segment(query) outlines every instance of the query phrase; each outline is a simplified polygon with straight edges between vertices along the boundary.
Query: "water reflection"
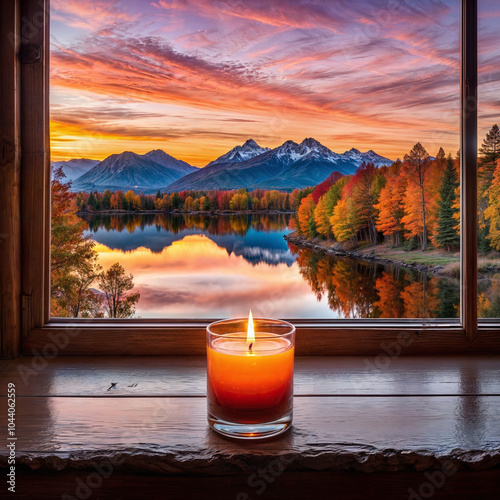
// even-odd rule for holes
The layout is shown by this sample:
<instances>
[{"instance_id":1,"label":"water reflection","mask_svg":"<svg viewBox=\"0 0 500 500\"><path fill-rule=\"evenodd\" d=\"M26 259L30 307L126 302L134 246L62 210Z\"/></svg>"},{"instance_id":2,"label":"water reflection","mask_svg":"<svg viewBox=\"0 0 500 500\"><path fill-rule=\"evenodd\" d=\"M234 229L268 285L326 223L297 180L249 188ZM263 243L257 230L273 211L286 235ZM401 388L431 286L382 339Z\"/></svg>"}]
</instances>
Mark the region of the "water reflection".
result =
<instances>
[{"instance_id":1,"label":"water reflection","mask_svg":"<svg viewBox=\"0 0 500 500\"><path fill-rule=\"evenodd\" d=\"M458 281L439 278L395 266L331 256L287 244L282 235L288 233L289 214L255 215L194 216L190 215L98 215L86 217L90 232L97 243L101 266L108 267L118 260L132 274L141 298L137 308L138 315L144 317L167 317L216 318L246 315L250 307L257 315L293 318L393 318L458 317L459 291Z\"/></svg>"},{"instance_id":2,"label":"water reflection","mask_svg":"<svg viewBox=\"0 0 500 500\"><path fill-rule=\"evenodd\" d=\"M220 247L225 249L229 255L241 256L248 262L252 264L264 263L275 266L281 263L291 266L295 260L282 236L288 232L289 214L259 215L231 215L214 217L208 216L181 214L169 216L157 214L129 214L120 216L98 215L82 217L88 222L90 231L95 241L111 249L132 252L141 247L147 248L154 253L160 253L175 242L183 240L186 236L204 234Z\"/></svg>"},{"instance_id":3,"label":"water reflection","mask_svg":"<svg viewBox=\"0 0 500 500\"><path fill-rule=\"evenodd\" d=\"M296 255L300 273L309 284L318 301L326 297L330 309L338 311L340 317L349 318L409 318L458 317L459 287L455 280L446 280L396 266L356 260L348 258L326 257L306 249L301 249L290 245L292 252Z\"/></svg>"}]
</instances>

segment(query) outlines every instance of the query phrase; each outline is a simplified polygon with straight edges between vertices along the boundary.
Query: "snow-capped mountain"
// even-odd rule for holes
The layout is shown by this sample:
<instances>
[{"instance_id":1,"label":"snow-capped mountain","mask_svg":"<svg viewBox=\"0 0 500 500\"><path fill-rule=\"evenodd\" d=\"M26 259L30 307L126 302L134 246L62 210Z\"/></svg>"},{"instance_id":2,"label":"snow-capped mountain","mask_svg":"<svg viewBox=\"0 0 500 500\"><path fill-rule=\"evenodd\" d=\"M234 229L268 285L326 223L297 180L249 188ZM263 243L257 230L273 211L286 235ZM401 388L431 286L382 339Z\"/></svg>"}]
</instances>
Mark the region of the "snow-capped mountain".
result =
<instances>
[{"instance_id":1,"label":"snow-capped mountain","mask_svg":"<svg viewBox=\"0 0 500 500\"><path fill-rule=\"evenodd\" d=\"M243 145L239 145L232 149L227 153L207 164L207 167L217 164L239 162L243 162L260 155L270 150L270 148L264 148L258 145L253 139L248 139Z\"/></svg>"},{"instance_id":2,"label":"snow-capped mountain","mask_svg":"<svg viewBox=\"0 0 500 500\"><path fill-rule=\"evenodd\" d=\"M181 161L174 158L159 150L155 150L145 155L139 155L130 151L111 155L80 177L73 183L72 190L76 191L81 190L85 191L94 190L103 191L107 189L114 190L127 190L132 189L138 192L150 192L171 183L197 169ZM153 161L152 157L158 159Z\"/></svg>"},{"instance_id":3,"label":"snow-capped mountain","mask_svg":"<svg viewBox=\"0 0 500 500\"><path fill-rule=\"evenodd\" d=\"M261 188L266 189L287 189L302 188L318 184L334 171L344 174L353 174L364 161L373 161L377 166L393 164L391 160L382 157L371 151L364 154L354 149L339 155L312 138L306 138L299 144L291 140L287 141L277 148L266 151L247 160L231 161L227 160L233 152L249 143L249 140L242 146L238 146L222 157L223 161L216 160L205 167L182 178L168 186L166 190L170 192L183 190L220 189L237 189L243 187L249 189Z\"/></svg>"},{"instance_id":4,"label":"snow-capped mountain","mask_svg":"<svg viewBox=\"0 0 500 500\"><path fill-rule=\"evenodd\" d=\"M73 181L79 177L87 172L97 164L100 163L100 160L96 160L83 158L81 159L73 159L66 161L51 162L52 171L52 175L57 168L62 167L65 178L62 180L65 182L69 181Z\"/></svg>"},{"instance_id":5,"label":"snow-capped mountain","mask_svg":"<svg viewBox=\"0 0 500 500\"><path fill-rule=\"evenodd\" d=\"M372 150L364 153L361 152L357 149L353 148L345 152L342 156L349 159L359 163L359 165L364 162L368 162L373 163L376 167L387 166L389 161L389 165L393 163L386 158L379 155Z\"/></svg>"}]
</instances>

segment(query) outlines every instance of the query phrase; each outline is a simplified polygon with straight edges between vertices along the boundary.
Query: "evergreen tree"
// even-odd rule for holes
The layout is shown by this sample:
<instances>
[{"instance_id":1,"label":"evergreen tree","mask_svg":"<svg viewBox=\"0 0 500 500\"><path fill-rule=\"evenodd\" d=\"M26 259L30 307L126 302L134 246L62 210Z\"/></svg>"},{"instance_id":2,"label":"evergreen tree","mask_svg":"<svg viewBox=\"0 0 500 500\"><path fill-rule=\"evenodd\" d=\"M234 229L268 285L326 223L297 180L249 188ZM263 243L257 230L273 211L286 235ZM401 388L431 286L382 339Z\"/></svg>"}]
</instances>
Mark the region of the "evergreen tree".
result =
<instances>
[{"instance_id":1,"label":"evergreen tree","mask_svg":"<svg viewBox=\"0 0 500 500\"><path fill-rule=\"evenodd\" d=\"M111 202L110 204L112 194L114 194L108 189L104 192L102 200L102 208L105 209L110 209L111 207Z\"/></svg>"},{"instance_id":2,"label":"evergreen tree","mask_svg":"<svg viewBox=\"0 0 500 500\"><path fill-rule=\"evenodd\" d=\"M488 163L495 163L500 157L500 132L499 128L496 123L490 130L483 141L482 145L479 150L481 158L481 164Z\"/></svg>"},{"instance_id":3,"label":"evergreen tree","mask_svg":"<svg viewBox=\"0 0 500 500\"><path fill-rule=\"evenodd\" d=\"M453 206L456 198L456 189L459 184L458 174L453 164L453 161L450 154L446 162L446 167L443 176L439 192L438 233L435 239L439 245L447 248L449 252L454 247L459 247L460 243L460 239L455 227L456 221L454 215L458 210Z\"/></svg>"},{"instance_id":4,"label":"evergreen tree","mask_svg":"<svg viewBox=\"0 0 500 500\"><path fill-rule=\"evenodd\" d=\"M460 293L460 289L456 284L449 280L441 280L438 281L438 285L439 307L437 316L441 318L455 318L459 316Z\"/></svg>"},{"instance_id":5,"label":"evergreen tree","mask_svg":"<svg viewBox=\"0 0 500 500\"><path fill-rule=\"evenodd\" d=\"M174 192L171 197L171 204L173 209L180 209L182 205L182 201L178 192Z\"/></svg>"},{"instance_id":6,"label":"evergreen tree","mask_svg":"<svg viewBox=\"0 0 500 500\"><path fill-rule=\"evenodd\" d=\"M87 199L87 205L91 207L92 209L96 209L97 204L97 200L93 192L90 192L90 193Z\"/></svg>"}]
</instances>

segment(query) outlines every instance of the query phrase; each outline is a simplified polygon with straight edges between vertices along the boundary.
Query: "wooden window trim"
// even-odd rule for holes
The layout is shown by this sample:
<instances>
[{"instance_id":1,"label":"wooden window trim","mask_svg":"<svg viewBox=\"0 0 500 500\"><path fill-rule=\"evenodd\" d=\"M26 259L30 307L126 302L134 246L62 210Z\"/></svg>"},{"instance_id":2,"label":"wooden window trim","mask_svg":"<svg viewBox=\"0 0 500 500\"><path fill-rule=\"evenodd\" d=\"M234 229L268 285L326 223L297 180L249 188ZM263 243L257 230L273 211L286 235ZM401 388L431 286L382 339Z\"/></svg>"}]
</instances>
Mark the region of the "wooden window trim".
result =
<instances>
[{"instance_id":1,"label":"wooden window trim","mask_svg":"<svg viewBox=\"0 0 500 500\"><path fill-rule=\"evenodd\" d=\"M3 334L2 355L11 357L22 354L42 353L52 345L60 345L60 354L174 354L178 355L201 354L205 351L205 327L208 320L76 320L66 321L50 318L49 311L50 270L49 266L50 218L49 72L49 0L5 0L1 8L11 12L11 17L1 25L3 30L11 19L10 30L20 42L20 47L10 49L8 62L15 77L8 81L12 102L19 102L20 116L11 132L20 136L22 155L19 161L19 147L10 155L14 188L20 190L22 203L15 199L5 202L5 195L0 203L7 203L14 218L13 235L22 235L21 252L13 245L6 253L9 258L0 260L1 271L11 269L10 275L0 277L3 290L14 290L6 300L2 294L1 311L22 311L22 325L18 312ZM398 320L353 320L331 321L297 320L297 353L304 355L329 354L384 355L390 348L402 355L485 353L500 352L500 328L494 323L477 325L477 221L476 214L477 138L477 0L462 0L461 53L461 169L462 187L461 240L461 320L456 322L432 320L422 322ZM16 293L15 282L21 285L21 293ZM21 212L20 221L14 216Z\"/></svg>"}]
</instances>

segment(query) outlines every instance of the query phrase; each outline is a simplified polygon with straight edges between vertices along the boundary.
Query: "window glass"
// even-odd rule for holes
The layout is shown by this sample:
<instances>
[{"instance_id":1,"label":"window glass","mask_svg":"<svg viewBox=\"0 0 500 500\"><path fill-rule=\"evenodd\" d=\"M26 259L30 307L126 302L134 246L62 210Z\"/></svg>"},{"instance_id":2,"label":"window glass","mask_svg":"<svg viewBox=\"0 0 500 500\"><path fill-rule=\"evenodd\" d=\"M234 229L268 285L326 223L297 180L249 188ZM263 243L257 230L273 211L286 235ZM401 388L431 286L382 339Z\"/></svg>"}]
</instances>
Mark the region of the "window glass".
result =
<instances>
[{"instance_id":1,"label":"window glass","mask_svg":"<svg viewBox=\"0 0 500 500\"><path fill-rule=\"evenodd\" d=\"M52 301L51 316L112 317L214 318L246 315L250 307L256 316L295 318L457 318L459 314L459 188L458 165L459 130L460 2L456 0L389 1L355 0L346 3L320 0L185 0L131 1L51 0ZM494 93L484 110L482 130L493 121ZM489 54L491 75L498 66Z\"/></svg>"},{"instance_id":2,"label":"window glass","mask_svg":"<svg viewBox=\"0 0 500 500\"><path fill-rule=\"evenodd\" d=\"M478 174L478 263L479 280L478 285L478 317L483 318L500 318L500 133L499 129L500 121L500 37L498 31L500 20L500 5L495 0L479 0L478 5L478 142L479 151Z\"/></svg>"}]
</instances>

